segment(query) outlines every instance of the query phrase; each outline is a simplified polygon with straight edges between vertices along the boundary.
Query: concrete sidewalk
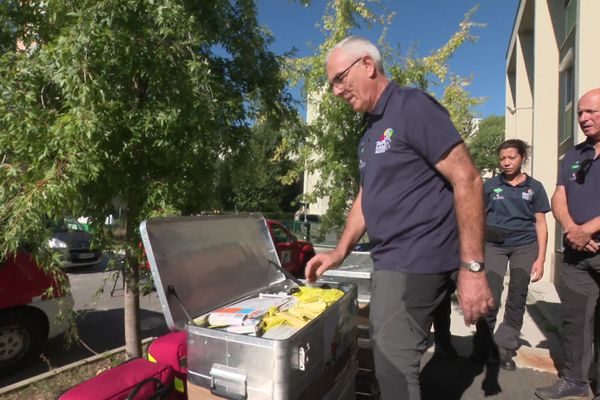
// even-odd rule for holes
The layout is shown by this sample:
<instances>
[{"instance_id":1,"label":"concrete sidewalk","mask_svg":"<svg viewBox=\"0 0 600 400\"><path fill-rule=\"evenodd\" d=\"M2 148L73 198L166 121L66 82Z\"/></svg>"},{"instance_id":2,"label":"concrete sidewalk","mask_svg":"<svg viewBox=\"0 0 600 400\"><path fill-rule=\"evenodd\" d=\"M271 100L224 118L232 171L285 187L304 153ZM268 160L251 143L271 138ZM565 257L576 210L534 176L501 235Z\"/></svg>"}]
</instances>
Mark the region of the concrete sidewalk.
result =
<instances>
[{"instance_id":1,"label":"concrete sidewalk","mask_svg":"<svg viewBox=\"0 0 600 400\"><path fill-rule=\"evenodd\" d=\"M560 301L553 283L538 282L530 285L520 342L521 346L518 351L515 360L518 368L527 368L557 374L556 364L561 362L563 355L558 333L560 325ZM461 356L468 356L472 349L472 337L475 332L475 326L466 327L458 303L453 302L451 319L452 323L451 328L453 339L453 344ZM508 277L505 281L505 288L503 292L502 305L498 317L499 322L503 320L505 296L508 290Z\"/></svg>"}]
</instances>

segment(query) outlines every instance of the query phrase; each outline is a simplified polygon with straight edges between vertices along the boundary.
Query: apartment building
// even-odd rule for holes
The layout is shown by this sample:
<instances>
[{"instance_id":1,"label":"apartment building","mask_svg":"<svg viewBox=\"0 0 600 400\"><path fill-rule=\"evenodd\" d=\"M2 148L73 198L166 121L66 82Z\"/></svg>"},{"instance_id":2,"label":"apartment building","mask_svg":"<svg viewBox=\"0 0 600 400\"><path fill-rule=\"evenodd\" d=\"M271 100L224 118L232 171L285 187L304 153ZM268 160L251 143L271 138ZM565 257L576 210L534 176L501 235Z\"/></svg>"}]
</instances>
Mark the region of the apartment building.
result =
<instances>
[{"instance_id":1,"label":"apartment building","mask_svg":"<svg viewBox=\"0 0 600 400\"><path fill-rule=\"evenodd\" d=\"M559 164L566 151L585 139L577 124L576 111L578 97L590 89L600 87L600 52L597 47L600 36L600 0L521 0L516 15L506 57L506 119L505 132L506 138L517 138L527 141L532 147L532 153L525 171L542 182L550 196L554 190ZM556 280L556 267L562 259L561 226L548 214L549 239L544 280L552 281Z\"/></svg>"}]
</instances>

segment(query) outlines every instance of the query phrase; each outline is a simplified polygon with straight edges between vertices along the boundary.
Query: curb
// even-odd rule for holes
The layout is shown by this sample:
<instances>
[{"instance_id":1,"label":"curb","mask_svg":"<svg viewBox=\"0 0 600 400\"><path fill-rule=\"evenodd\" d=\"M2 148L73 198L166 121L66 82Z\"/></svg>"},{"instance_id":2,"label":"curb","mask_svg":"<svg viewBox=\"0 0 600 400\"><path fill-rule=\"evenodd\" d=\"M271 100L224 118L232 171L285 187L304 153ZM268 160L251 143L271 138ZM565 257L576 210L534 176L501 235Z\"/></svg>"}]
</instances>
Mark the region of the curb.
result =
<instances>
[{"instance_id":1,"label":"curb","mask_svg":"<svg viewBox=\"0 0 600 400\"><path fill-rule=\"evenodd\" d=\"M125 351L126 346L121 346L121 347L74 362L35 376L4 387L0 389L0 396L23 388L29 385L54 376L66 371L91 363L107 358L115 354ZM156 339L155 337L150 337L142 340L142 345L146 344Z\"/></svg>"},{"instance_id":2,"label":"curb","mask_svg":"<svg viewBox=\"0 0 600 400\"><path fill-rule=\"evenodd\" d=\"M517 351L517 354L514 360L518 368L528 368L533 370L545 372L553 374L558 374L555 364L550 355L550 351L547 349L534 348L523 346Z\"/></svg>"}]
</instances>

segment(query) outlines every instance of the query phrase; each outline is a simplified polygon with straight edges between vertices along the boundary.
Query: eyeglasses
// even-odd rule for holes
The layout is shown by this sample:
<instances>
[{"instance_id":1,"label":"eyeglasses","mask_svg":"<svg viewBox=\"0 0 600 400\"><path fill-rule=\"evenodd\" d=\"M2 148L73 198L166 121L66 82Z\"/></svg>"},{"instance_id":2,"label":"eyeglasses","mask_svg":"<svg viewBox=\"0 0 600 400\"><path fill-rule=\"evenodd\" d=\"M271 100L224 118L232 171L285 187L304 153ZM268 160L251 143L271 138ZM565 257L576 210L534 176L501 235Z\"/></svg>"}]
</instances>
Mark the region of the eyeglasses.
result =
<instances>
[{"instance_id":1,"label":"eyeglasses","mask_svg":"<svg viewBox=\"0 0 600 400\"><path fill-rule=\"evenodd\" d=\"M361 57L357 59L344 70L333 77L329 85L331 90L334 88L339 88L344 85L344 81L351 68L363 58L364 57Z\"/></svg>"},{"instance_id":2,"label":"eyeglasses","mask_svg":"<svg viewBox=\"0 0 600 400\"><path fill-rule=\"evenodd\" d=\"M575 174L577 183L582 184L585 182L585 178L594 160L593 158L591 159L586 159L581 163L580 167Z\"/></svg>"}]
</instances>

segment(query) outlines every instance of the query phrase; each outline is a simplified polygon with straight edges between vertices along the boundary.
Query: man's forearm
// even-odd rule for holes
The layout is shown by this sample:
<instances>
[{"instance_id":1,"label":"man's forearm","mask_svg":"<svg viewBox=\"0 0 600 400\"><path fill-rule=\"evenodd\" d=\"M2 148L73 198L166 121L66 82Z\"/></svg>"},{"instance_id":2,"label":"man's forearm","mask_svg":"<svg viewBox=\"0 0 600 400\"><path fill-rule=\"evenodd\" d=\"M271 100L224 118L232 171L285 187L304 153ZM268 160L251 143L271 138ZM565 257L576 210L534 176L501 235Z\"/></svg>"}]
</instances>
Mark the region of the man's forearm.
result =
<instances>
[{"instance_id":1,"label":"man's forearm","mask_svg":"<svg viewBox=\"0 0 600 400\"><path fill-rule=\"evenodd\" d=\"M598 216L588 221L581 226L587 231L593 236L594 236L600 233L600 216Z\"/></svg>"},{"instance_id":2,"label":"man's forearm","mask_svg":"<svg viewBox=\"0 0 600 400\"><path fill-rule=\"evenodd\" d=\"M593 237L596 232L596 226L597 221L591 220L584 224L580 225L575 222L570 214L565 190L563 186L557 186L556 190L552 197L552 211L557 220L562 224L565 235L565 244L569 247L579 251L583 251L596 252L598 249L598 245L592 241Z\"/></svg>"},{"instance_id":3,"label":"man's forearm","mask_svg":"<svg viewBox=\"0 0 600 400\"><path fill-rule=\"evenodd\" d=\"M335 251L339 252L344 259L351 251L354 246L365 233L366 227L362 210L362 191L360 191L352 206L347 218L343 232L337 244Z\"/></svg>"},{"instance_id":4,"label":"man's forearm","mask_svg":"<svg viewBox=\"0 0 600 400\"><path fill-rule=\"evenodd\" d=\"M574 223L574 222L568 210L568 208L564 186L557 186L551 200L552 210L553 215L559 222L563 227L563 229L568 230Z\"/></svg>"},{"instance_id":5,"label":"man's forearm","mask_svg":"<svg viewBox=\"0 0 600 400\"><path fill-rule=\"evenodd\" d=\"M453 148L447 155L436 164L436 168L441 172L452 185L454 194L455 211L458 225L460 244L460 256L463 261L484 261L483 248L484 226L483 189L482 180L470 157L467 149L463 142ZM471 272L464 268L460 268L457 280L457 288L459 300L463 313L464 320L467 325L473 324L493 307L494 301L486 278L486 274L481 272Z\"/></svg>"},{"instance_id":6,"label":"man's forearm","mask_svg":"<svg viewBox=\"0 0 600 400\"><path fill-rule=\"evenodd\" d=\"M436 168L452 185L454 196L454 202L460 241L460 256L463 261L483 261L484 216L483 197L483 184L479 172L472 161L464 143L459 143L449 153L436 164Z\"/></svg>"},{"instance_id":7,"label":"man's forearm","mask_svg":"<svg viewBox=\"0 0 600 400\"><path fill-rule=\"evenodd\" d=\"M474 260L483 261L484 224L483 187L480 176L476 174L470 180L454 186L454 200L460 240L460 253L462 261L469 261Z\"/></svg>"}]
</instances>

